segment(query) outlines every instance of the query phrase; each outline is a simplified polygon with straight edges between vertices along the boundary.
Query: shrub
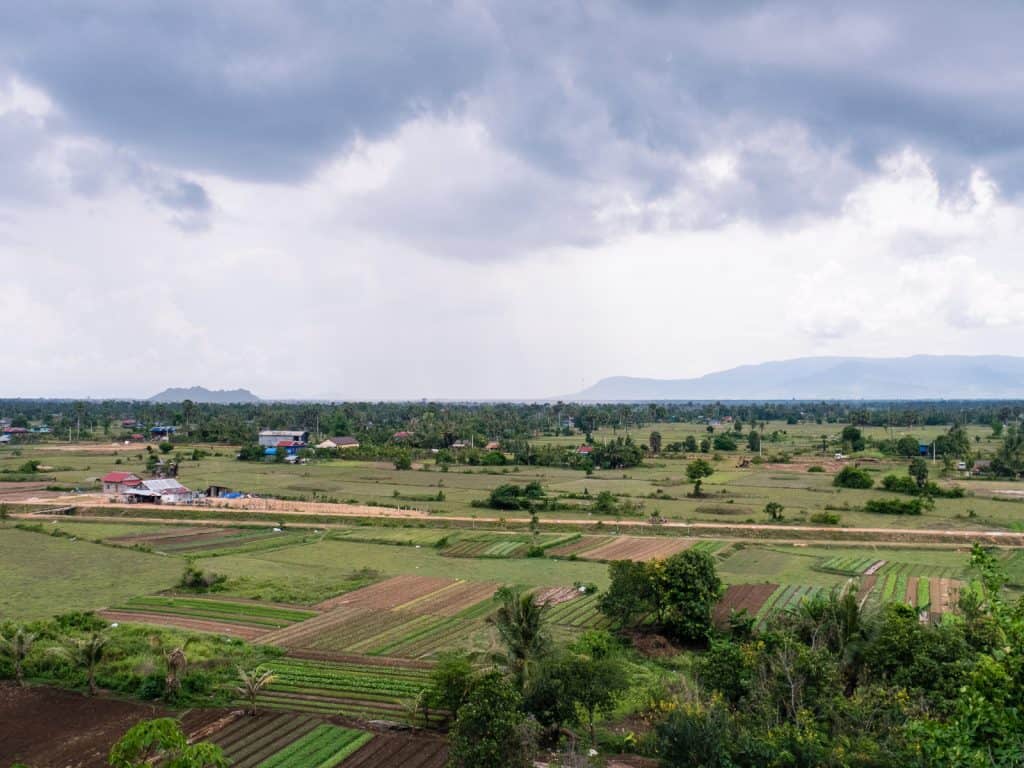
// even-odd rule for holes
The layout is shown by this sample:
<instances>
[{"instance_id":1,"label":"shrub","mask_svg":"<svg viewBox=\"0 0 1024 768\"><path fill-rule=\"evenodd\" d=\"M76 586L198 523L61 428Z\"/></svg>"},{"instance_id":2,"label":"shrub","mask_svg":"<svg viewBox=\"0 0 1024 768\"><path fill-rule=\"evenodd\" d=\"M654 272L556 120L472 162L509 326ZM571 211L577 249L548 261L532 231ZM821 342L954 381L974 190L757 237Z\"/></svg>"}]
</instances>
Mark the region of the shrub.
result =
<instances>
[{"instance_id":1,"label":"shrub","mask_svg":"<svg viewBox=\"0 0 1024 768\"><path fill-rule=\"evenodd\" d=\"M167 454L174 450L175 448L174 444L167 442L163 442L159 445L159 449L161 453Z\"/></svg>"},{"instance_id":2,"label":"shrub","mask_svg":"<svg viewBox=\"0 0 1024 768\"><path fill-rule=\"evenodd\" d=\"M224 574L206 573L191 563L189 563L177 586L183 589L199 592L215 591L223 585L227 578Z\"/></svg>"},{"instance_id":3,"label":"shrub","mask_svg":"<svg viewBox=\"0 0 1024 768\"><path fill-rule=\"evenodd\" d=\"M825 471L823 466L819 465L811 465L807 470L808 473L822 473Z\"/></svg>"},{"instance_id":4,"label":"shrub","mask_svg":"<svg viewBox=\"0 0 1024 768\"><path fill-rule=\"evenodd\" d=\"M839 514L828 512L815 512L810 517L810 521L814 523L823 524L834 525L839 523L841 518Z\"/></svg>"},{"instance_id":5,"label":"shrub","mask_svg":"<svg viewBox=\"0 0 1024 768\"><path fill-rule=\"evenodd\" d=\"M920 496L907 500L892 498L872 499L865 503L864 510L869 513L899 515L921 515L925 507L925 503Z\"/></svg>"},{"instance_id":6,"label":"shrub","mask_svg":"<svg viewBox=\"0 0 1024 768\"><path fill-rule=\"evenodd\" d=\"M832 484L837 487L857 489L869 489L873 487L874 483L873 479L867 471L862 469L848 466L843 468L835 477Z\"/></svg>"}]
</instances>

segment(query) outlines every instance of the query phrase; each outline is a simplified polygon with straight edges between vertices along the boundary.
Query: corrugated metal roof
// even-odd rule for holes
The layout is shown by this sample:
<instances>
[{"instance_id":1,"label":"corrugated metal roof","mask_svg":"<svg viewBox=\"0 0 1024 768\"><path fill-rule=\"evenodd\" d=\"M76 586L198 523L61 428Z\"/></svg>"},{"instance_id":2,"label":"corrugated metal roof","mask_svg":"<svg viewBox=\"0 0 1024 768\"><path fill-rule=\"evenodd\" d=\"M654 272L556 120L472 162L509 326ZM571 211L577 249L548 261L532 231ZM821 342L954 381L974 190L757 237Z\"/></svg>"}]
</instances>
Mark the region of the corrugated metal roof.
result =
<instances>
[{"instance_id":1,"label":"corrugated metal roof","mask_svg":"<svg viewBox=\"0 0 1024 768\"><path fill-rule=\"evenodd\" d=\"M185 493L190 491L175 479L154 479L144 481L143 485L146 489L160 493L176 492Z\"/></svg>"}]
</instances>

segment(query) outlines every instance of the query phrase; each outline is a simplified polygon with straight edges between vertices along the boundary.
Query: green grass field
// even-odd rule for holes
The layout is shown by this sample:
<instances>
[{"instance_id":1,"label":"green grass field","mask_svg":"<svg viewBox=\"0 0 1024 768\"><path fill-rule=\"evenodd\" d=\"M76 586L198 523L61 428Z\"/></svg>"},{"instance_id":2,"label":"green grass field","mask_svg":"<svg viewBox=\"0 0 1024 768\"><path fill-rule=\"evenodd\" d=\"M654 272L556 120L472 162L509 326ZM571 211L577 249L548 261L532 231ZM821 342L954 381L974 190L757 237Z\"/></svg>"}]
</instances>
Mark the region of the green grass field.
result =
<instances>
[{"instance_id":1,"label":"green grass field","mask_svg":"<svg viewBox=\"0 0 1024 768\"><path fill-rule=\"evenodd\" d=\"M0 593L0 619L28 620L48 617L60 612L95 609L120 603L134 596L169 588L179 579L184 567L183 560L95 544L88 541L49 536L2 526L0 530L0 582L4 585Z\"/></svg>"}]
</instances>

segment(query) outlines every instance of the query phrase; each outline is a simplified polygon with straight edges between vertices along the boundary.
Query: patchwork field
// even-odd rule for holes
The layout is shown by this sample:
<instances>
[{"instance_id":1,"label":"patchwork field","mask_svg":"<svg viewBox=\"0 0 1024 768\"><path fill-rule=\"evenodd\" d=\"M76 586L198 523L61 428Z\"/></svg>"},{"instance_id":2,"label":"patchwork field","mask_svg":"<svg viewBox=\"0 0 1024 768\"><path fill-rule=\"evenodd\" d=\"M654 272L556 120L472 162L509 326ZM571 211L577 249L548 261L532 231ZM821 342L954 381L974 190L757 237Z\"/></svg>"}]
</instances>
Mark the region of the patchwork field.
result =
<instances>
[{"instance_id":1,"label":"patchwork field","mask_svg":"<svg viewBox=\"0 0 1024 768\"><path fill-rule=\"evenodd\" d=\"M577 556L581 559L601 561L628 560L645 561L655 559L662 559L688 548L693 544L692 540L681 538L620 536L607 543L579 552Z\"/></svg>"},{"instance_id":2,"label":"patchwork field","mask_svg":"<svg viewBox=\"0 0 1024 768\"><path fill-rule=\"evenodd\" d=\"M264 635L260 642L290 649L405 658L426 658L444 649L464 647L473 635L486 634L485 618L494 608L492 597L499 585L495 583L448 580L430 577L400 576L325 602L318 606L323 612L314 618Z\"/></svg>"},{"instance_id":3,"label":"patchwork field","mask_svg":"<svg viewBox=\"0 0 1024 768\"><path fill-rule=\"evenodd\" d=\"M273 672L277 679L260 698L261 706L294 711L301 711L374 720L413 721L418 717L411 704L428 684L429 668L419 664L404 663L397 659L334 661L290 658L269 661L262 667ZM433 713L431 720L439 719L444 713Z\"/></svg>"}]
</instances>

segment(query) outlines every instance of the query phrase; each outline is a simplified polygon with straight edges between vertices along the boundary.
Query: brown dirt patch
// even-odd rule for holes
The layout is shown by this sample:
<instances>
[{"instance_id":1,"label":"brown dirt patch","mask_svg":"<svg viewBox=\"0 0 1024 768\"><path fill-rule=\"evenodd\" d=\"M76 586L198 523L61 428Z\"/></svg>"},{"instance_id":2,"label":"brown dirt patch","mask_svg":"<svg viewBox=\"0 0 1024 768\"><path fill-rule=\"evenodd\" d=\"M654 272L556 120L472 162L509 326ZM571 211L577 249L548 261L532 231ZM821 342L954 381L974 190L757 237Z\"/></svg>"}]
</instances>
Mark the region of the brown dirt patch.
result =
<instances>
[{"instance_id":1,"label":"brown dirt patch","mask_svg":"<svg viewBox=\"0 0 1024 768\"><path fill-rule=\"evenodd\" d=\"M442 589L457 582L447 579L409 575L392 577L379 583L323 601L315 606L318 610L328 610L345 606L354 606L385 610L391 609Z\"/></svg>"},{"instance_id":2,"label":"brown dirt patch","mask_svg":"<svg viewBox=\"0 0 1024 768\"><path fill-rule=\"evenodd\" d=\"M580 559L609 561L620 560L644 561L665 558L688 548L692 545L692 541L688 539L663 537L662 538L625 536L620 536L608 543L587 551L580 555Z\"/></svg>"},{"instance_id":3,"label":"brown dirt patch","mask_svg":"<svg viewBox=\"0 0 1024 768\"><path fill-rule=\"evenodd\" d=\"M167 711L152 705L100 697L87 697L76 693L45 687L20 688L12 684L0 683L0 765L22 762L34 768L101 768L107 765L107 756L111 747L127 729L141 720L168 715Z\"/></svg>"},{"instance_id":4,"label":"brown dirt patch","mask_svg":"<svg viewBox=\"0 0 1024 768\"><path fill-rule=\"evenodd\" d=\"M713 610L712 618L715 625L720 628L726 627L732 611L738 611L745 610L750 617L755 617L765 602L778 588L778 584L737 584L729 587Z\"/></svg>"},{"instance_id":5,"label":"brown dirt patch","mask_svg":"<svg viewBox=\"0 0 1024 768\"><path fill-rule=\"evenodd\" d=\"M862 605L874 587L878 578L877 573L872 573L863 577L862 577L857 595L857 601L859 605Z\"/></svg>"},{"instance_id":6,"label":"brown dirt patch","mask_svg":"<svg viewBox=\"0 0 1024 768\"><path fill-rule=\"evenodd\" d=\"M561 604L572 600L582 595L578 588L574 587L550 587L537 590L534 594L534 602L539 605L547 604L552 606Z\"/></svg>"},{"instance_id":7,"label":"brown dirt patch","mask_svg":"<svg viewBox=\"0 0 1024 768\"><path fill-rule=\"evenodd\" d=\"M681 652L680 648L674 645L665 637L655 633L634 632L630 636L633 647L640 653L649 658L664 658L674 656Z\"/></svg>"},{"instance_id":8,"label":"brown dirt patch","mask_svg":"<svg viewBox=\"0 0 1024 768\"><path fill-rule=\"evenodd\" d=\"M903 602L911 606L916 606L917 602L918 582L920 577L909 577L907 580L905 592L903 598Z\"/></svg>"},{"instance_id":9,"label":"brown dirt patch","mask_svg":"<svg viewBox=\"0 0 1024 768\"><path fill-rule=\"evenodd\" d=\"M441 768L447 763L448 749L443 738L421 734L377 733L372 740L343 762L338 768L391 768L399 765L405 768Z\"/></svg>"},{"instance_id":10,"label":"brown dirt patch","mask_svg":"<svg viewBox=\"0 0 1024 768\"><path fill-rule=\"evenodd\" d=\"M453 616L470 607L492 597L500 585L496 583L486 582L461 582L449 587L445 587L408 603L396 606L396 610L405 611L416 614L430 614L444 616Z\"/></svg>"},{"instance_id":11,"label":"brown dirt patch","mask_svg":"<svg viewBox=\"0 0 1024 768\"><path fill-rule=\"evenodd\" d=\"M255 640L267 634L267 628L254 627L236 623L192 618L167 614L126 611L104 610L97 614L110 622L146 624L173 627L182 629L206 632L249 640Z\"/></svg>"},{"instance_id":12,"label":"brown dirt patch","mask_svg":"<svg viewBox=\"0 0 1024 768\"><path fill-rule=\"evenodd\" d=\"M610 536L583 536L579 539L559 546L547 549L547 555L551 557L567 557L574 554L578 554L586 550L611 542L615 539Z\"/></svg>"}]
</instances>

